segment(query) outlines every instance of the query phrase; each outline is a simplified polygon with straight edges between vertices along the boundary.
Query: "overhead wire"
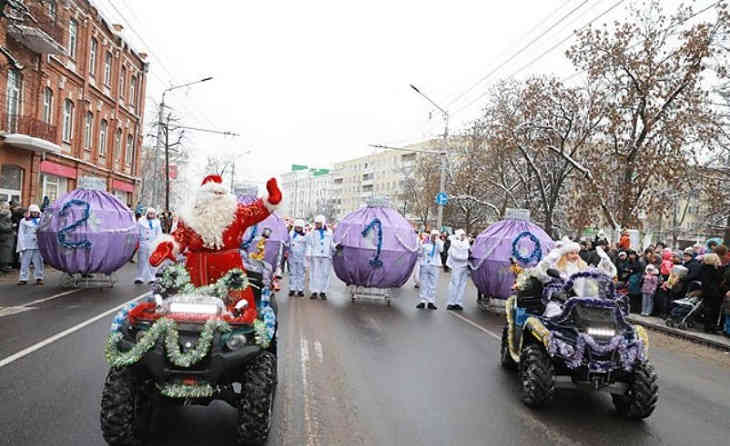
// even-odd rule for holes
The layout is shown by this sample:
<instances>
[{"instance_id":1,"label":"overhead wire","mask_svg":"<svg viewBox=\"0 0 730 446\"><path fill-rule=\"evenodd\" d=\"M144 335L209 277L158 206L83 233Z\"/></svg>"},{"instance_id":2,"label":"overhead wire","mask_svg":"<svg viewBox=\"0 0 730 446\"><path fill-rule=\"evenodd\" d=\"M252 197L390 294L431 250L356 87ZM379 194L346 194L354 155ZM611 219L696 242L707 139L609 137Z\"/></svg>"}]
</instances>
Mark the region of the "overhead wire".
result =
<instances>
[{"instance_id":1,"label":"overhead wire","mask_svg":"<svg viewBox=\"0 0 730 446\"><path fill-rule=\"evenodd\" d=\"M541 33L539 34L506 60L496 67L491 70L471 86L447 103L447 108L455 103L502 68L513 60L525 51L569 17L590 1L591 0L583 0L582 2L561 17L558 21L554 23Z\"/></svg>"},{"instance_id":2,"label":"overhead wire","mask_svg":"<svg viewBox=\"0 0 730 446\"><path fill-rule=\"evenodd\" d=\"M563 39L562 39L525 65L514 72L509 76L510 78L522 71L528 68L567 41L574 37L574 34L572 34ZM626 1L624 0L619 0L613 4L606 10L578 29L582 29L586 27L607 14ZM461 112L483 98L484 97L489 94L489 90L487 90L453 112L452 115Z\"/></svg>"}]
</instances>

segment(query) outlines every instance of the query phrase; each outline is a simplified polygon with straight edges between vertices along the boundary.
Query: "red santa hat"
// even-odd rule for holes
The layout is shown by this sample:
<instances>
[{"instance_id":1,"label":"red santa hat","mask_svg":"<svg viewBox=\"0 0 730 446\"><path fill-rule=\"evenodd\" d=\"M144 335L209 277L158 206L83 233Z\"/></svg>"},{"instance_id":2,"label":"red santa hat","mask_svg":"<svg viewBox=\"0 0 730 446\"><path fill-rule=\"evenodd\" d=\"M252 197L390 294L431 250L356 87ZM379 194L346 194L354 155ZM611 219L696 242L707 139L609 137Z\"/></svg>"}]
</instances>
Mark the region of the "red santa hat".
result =
<instances>
[{"instance_id":1,"label":"red santa hat","mask_svg":"<svg viewBox=\"0 0 730 446\"><path fill-rule=\"evenodd\" d=\"M201 184L201 190L212 191L217 190L224 191L225 189L223 186L223 180L221 176L217 174L213 174L205 177Z\"/></svg>"}]
</instances>

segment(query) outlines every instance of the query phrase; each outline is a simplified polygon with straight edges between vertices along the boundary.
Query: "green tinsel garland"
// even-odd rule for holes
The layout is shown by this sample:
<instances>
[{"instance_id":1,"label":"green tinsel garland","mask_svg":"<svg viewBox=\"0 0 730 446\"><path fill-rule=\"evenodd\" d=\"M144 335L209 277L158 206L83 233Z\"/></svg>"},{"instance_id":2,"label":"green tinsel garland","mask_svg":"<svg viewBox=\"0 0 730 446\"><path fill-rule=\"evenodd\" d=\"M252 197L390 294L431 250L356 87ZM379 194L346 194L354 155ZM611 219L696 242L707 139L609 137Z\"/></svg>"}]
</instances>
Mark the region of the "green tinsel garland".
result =
<instances>
[{"instance_id":1,"label":"green tinsel garland","mask_svg":"<svg viewBox=\"0 0 730 446\"><path fill-rule=\"evenodd\" d=\"M179 346L179 334L175 321L165 318L160 318L128 352L119 352L118 343L122 336L119 332L112 333L108 338L105 347L105 358L111 367L123 367L131 365L139 361L145 353L151 349L162 335L166 334L166 346L167 356L172 363L180 367L189 367L203 359L207 354L210 348L216 331L231 332L230 326L224 321L212 319L206 322L195 348L187 353L182 353Z\"/></svg>"},{"instance_id":2,"label":"green tinsel garland","mask_svg":"<svg viewBox=\"0 0 730 446\"><path fill-rule=\"evenodd\" d=\"M179 384L165 384L160 389L161 394L173 398L199 398L210 397L214 394L214 389L211 385L206 383L206 384L191 385Z\"/></svg>"},{"instance_id":3,"label":"green tinsel garland","mask_svg":"<svg viewBox=\"0 0 730 446\"><path fill-rule=\"evenodd\" d=\"M207 354L211 346L216 329L222 332L227 332L231 331L230 326L224 321L212 319L207 321L201 333L195 348L186 353L181 353L179 342L179 333L174 325L168 330L166 340L166 350L168 359L174 364L180 367L189 367L203 359Z\"/></svg>"},{"instance_id":4,"label":"green tinsel garland","mask_svg":"<svg viewBox=\"0 0 730 446\"><path fill-rule=\"evenodd\" d=\"M270 339L269 339L266 326L264 322L258 319L255 319L254 324L255 340L256 344L265 349L269 347L270 343Z\"/></svg>"}]
</instances>

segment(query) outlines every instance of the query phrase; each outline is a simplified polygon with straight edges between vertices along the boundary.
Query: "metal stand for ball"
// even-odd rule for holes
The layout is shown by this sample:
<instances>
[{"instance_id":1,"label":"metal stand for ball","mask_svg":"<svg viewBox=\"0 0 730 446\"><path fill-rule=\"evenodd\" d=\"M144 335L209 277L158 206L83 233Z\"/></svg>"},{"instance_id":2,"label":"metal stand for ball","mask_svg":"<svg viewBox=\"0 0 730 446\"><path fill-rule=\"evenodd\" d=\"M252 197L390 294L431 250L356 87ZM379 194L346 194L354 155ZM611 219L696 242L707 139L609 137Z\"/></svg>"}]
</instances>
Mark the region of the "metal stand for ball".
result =
<instances>
[{"instance_id":1,"label":"metal stand for ball","mask_svg":"<svg viewBox=\"0 0 730 446\"><path fill-rule=\"evenodd\" d=\"M116 273L108 274L88 274L84 275L80 274L69 274L67 273L63 275L61 286L64 288L81 288L85 289L92 288L113 288L118 281Z\"/></svg>"},{"instance_id":2,"label":"metal stand for ball","mask_svg":"<svg viewBox=\"0 0 730 446\"><path fill-rule=\"evenodd\" d=\"M349 288L352 302L354 302L358 299L384 300L387 306L391 306L392 293L390 288L379 288L350 285Z\"/></svg>"}]
</instances>

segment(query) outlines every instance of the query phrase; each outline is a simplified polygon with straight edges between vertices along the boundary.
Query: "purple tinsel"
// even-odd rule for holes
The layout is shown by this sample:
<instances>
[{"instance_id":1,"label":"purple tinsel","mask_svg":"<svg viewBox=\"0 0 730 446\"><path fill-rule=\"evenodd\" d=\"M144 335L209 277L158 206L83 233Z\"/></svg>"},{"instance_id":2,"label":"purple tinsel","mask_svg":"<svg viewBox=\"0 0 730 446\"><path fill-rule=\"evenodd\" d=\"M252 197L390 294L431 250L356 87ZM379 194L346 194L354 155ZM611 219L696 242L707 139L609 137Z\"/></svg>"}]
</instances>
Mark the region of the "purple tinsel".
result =
<instances>
[{"instance_id":1,"label":"purple tinsel","mask_svg":"<svg viewBox=\"0 0 730 446\"><path fill-rule=\"evenodd\" d=\"M633 342L628 342L624 336L620 335L614 336L608 343L604 344L599 343L591 336L584 333L580 333L577 341L575 347L564 341L554 336L550 337L548 349L548 353L552 356L558 355L566 359L566 364L571 370L580 367L584 360L586 346L594 353L603 355L616 351L619 353L620 364L625 370L630 371L636 362L646 360L642 341L638 339ZM588 366L593 371L608 372L618 367L611 361L592 361Z\"/></svg>"}]
</instances>

